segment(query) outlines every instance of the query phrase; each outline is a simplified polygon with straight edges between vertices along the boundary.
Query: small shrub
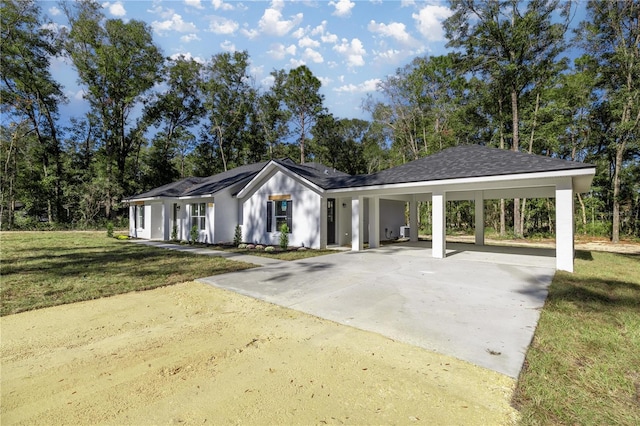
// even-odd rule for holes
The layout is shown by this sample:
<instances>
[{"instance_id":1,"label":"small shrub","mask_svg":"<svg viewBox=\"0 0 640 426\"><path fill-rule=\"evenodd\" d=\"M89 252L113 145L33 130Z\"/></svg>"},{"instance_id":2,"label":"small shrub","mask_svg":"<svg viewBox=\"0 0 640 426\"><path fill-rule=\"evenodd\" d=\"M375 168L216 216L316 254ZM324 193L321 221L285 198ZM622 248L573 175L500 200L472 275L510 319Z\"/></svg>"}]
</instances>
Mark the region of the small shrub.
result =
<instances>
[{"instance_id":1,"label":"small shrub","mask_svg":"<svg viewBox=\"0 0 640 426\"><path fill-rule=\"evenodd\" d=\"M130 238L126 235L125 235L119 234L121 235L117 235L114 237L118 240L127 240Z\"/></svg>"},{"instance_id":2,"label":"small shrub","mask_svg":"<svg viewBox=\"0 0 640 426\"><path fill-rule=\"evenodd\" d=\"M233 242L234 246L239 246L239 245L242 241L242 230L240 226L241 225L236 225L234 234L234 238Z\"/></svg>"},{"instance_id":3,"label":"small shrub","mask_svg":"<svg viewBox=\"0 0 640 426\"><path fill-rule=\"evenodd\" d=\"M281 249L286 250L288 247L289 239L288 238L289 229L286 223L280 227L280 241L279 246L280 244Z\"/></svg>"},{"instance_id":4,"label":"small shrub","mask_svg":"<svg viewBox=\"0 0 640 426\"><path fill-rule=\"evenodd\" d=\"M177 232L178 234L178 229L177 225L173 225L171 235L170 237L172 241L177 241L178 237Z\"/></svg>"},{"instance_id":5,"label":"small shrub","mask_svg":"<svg viewBox=\"0 0 640 426\"><path fill-rule=\"evenodd\" d=\"M258 244L260 245L256 245L255 248L257 250L264 250L265 248L265 246Z\"/></svg>"},{"instance_id":6,"label":"small shrub","mask_svg":"<svg viewBox=\"0 0 640 426\"><path fill-rule=\"evenodd\" d=\"M247 248L247 244L243 243L240 244L239 243L237 247L240 249L245 249Z\"/></svg>"},{"instance_id":7,"label":"small shrub","mask_svg":"<svg viewBox=\"0 0 640 426\"><path fill-rule=\"evenodd\" d=\"M194 225L191 229L190 234L191 239L191 243L194 244L198 241L199 233L198 227Z\"/></svg>"},{"instance_id":8,"label":"small shrub","mask_svg":"<svg viewBox=\"0 0 640 426\"><path fill-rule=\"evenodd\" d=\"M113 238L114 234L114 226L112 222L108 222L106 227L107 231L107 237L109 238Z\"/></svg>"},{"instance_id":9,"label":"small shrub","mask_svg":"<svg viewBox=\"0 0 640 426\"><path fill-rule=\"evenodd\" d=\"M246 248L251 250L256 248L257 247L253 244L248 244L247 243Z\"/></svg>"},{"instance_id":10,"label":"small shrub","mask_svg":"<svg viewBox=\"0 0 640 426\"><path fill-rule=\"evenodd\" d=\"M275 251L275 247L271 246L267 246L264 250L266 252L273 252Z\"/></svg>"}]
</instances>

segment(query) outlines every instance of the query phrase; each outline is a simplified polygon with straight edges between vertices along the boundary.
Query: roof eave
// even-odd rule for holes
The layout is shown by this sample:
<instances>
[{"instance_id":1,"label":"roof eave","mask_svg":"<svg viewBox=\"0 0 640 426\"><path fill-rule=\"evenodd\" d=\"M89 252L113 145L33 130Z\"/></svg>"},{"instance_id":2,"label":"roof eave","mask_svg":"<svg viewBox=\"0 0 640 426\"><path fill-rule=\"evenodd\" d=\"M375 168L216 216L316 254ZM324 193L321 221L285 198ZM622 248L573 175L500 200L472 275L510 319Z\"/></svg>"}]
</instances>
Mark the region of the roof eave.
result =
<instances>
[{"instance_id":1,"label":"roof eave","mask_svg":"<svg viewBox=\"0 0 640 426\"><path fill-rule=\"evenodd\" d=\"M344 193L358 191L371 191L430 186L434 187L451 186L457 186L466 184L491 183L498 183L503 182L568 177L574 178L574 192L586 192L590 186L595 174L595 166L589 166L584 168L542 172L524 173L500 175L436 180L372 185L355 186L331 189L327 190L328 193Z\"/></svg>"}]
</instances>

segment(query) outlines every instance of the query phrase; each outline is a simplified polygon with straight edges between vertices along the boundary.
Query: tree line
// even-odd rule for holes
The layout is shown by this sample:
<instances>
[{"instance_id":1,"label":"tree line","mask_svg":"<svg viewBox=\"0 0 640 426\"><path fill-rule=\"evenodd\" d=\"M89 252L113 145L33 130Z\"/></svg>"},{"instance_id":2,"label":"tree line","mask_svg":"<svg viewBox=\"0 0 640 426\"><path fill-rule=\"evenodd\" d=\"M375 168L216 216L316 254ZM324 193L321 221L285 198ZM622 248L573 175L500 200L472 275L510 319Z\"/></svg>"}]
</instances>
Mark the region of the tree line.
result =
<instances>
[{"instance_id":1,"label":"tree line","mask_svg":"<svg viewBox=\"0 0 640 426\"><path fill-rule=\"evenodd\" d=\"M54 32L35 1L3 1L1 13L1 99L0 158L2 165L0 212L2 230L39 227L90 226L127 216L121 198L189 176L206 176L257 161L288 157L300 162L316 161L351 174L371 173L461 144L479 144L596 164L597 172L591 192L576 197L578 231L609 236L617 243L621 235L640 237L640 52L639 5L636 1L587 2L585 21L570 27L577 5L563 0L495 1L450 0L452 14L444 23L450 54L439 56L419 56L380 82L376 91L361 102L371 120L337 118L325 107L320 82L306 66L271 72L269 86L259 85L250 74L250 52L217 52L204 64L185 57L166 58L154 42L148 24L134 20L106 19L98 2L63 3L69 28ZM519 236L553 231L553 203L549 200L489 200L485 206L487 221L498 233ZM59 107L66 102L62 86L50 76L51 61L64 57L77 71L89 112L82 117L60 117ZM451 227L471 227L473 214L469 204L459 203L449 209ZM428 207L424 205L420 219L428 223Z\"/></svg>"}]
</instances>

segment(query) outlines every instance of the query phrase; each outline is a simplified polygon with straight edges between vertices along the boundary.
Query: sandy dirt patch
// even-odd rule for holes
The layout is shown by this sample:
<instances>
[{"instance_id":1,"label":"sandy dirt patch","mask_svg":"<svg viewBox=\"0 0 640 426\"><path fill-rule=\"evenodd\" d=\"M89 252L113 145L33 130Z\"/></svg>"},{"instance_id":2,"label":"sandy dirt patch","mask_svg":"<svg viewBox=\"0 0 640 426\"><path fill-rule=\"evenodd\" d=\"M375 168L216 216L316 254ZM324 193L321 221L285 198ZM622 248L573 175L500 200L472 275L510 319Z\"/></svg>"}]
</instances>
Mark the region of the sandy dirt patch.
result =
<instances>
[{"instance_id":1,"label":"sandy dirt patch","mask_svg":"<svg viewBox=\"0 0 640 426\"><path fill-rule=\"evenodd\" d=\"M1 393L0 424L26 424L405 424L417 422L431 424L512 424L518 414L509 404L515 384L509 377L464 362L366 332L201 284L192 282L159 289L11 315L0 319Z\"/></svg>"}]
</instances>

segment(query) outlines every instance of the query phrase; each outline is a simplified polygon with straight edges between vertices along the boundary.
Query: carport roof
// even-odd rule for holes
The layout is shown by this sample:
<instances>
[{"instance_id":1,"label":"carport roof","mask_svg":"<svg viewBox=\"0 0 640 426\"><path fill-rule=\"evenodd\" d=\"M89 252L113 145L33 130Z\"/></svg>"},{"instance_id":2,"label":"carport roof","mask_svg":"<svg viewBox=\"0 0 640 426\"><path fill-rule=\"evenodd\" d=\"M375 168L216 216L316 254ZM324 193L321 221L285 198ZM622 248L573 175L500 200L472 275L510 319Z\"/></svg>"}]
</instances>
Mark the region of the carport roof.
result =
<instances>
[{"instance_id":1,"label":"carport roof","mask_svg":"<svg viewBox=\"0 0 640 426\"><path fill-rule=\"evenodd\" d=\"M477 145L467 145L449 148L440 152L408 163L369 175L331 177L327 179L325 189L337 189L378 185L397 184L428 181L435 181L464 178L498 176L574 170L594 168L594 165L508 150L493 148Z\"/></svg>"}]
</instances>

